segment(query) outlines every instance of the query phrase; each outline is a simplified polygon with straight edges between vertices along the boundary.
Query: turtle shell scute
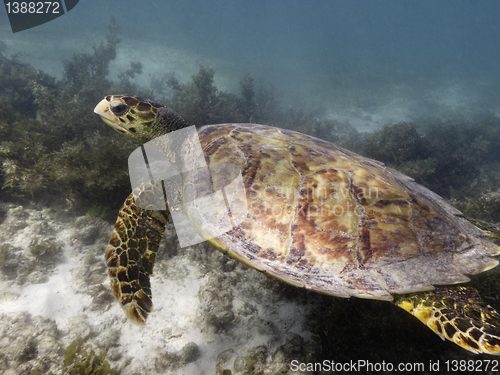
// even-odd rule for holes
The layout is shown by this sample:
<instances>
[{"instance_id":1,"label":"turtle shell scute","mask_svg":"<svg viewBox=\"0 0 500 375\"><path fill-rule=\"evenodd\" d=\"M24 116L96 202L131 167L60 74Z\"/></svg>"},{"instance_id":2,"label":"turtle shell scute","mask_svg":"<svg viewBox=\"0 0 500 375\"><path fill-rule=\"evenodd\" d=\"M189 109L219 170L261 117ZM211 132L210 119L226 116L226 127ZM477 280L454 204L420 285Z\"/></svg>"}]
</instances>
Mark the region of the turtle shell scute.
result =
<instances>
[{"instance_id":1,"label":"turtle shell scute","mask_svg":"<svg viewBox=\"0 0 500 375\"><path fill-rule=\"evenodd\" d=\"M468 280L465 274L477 273L492 267L495 261L488 257L500 254L499 247L484 239L481 231L459 216L459 212L427 189L415 183L412 179L373 160L368 159L330 143L296 132L256 124L223 124L203 126L197 130L209 171L208 175L188 174L185 187L192 197L203 196L225 189L231 181L223 176L241 174L244 190L233 192L225 191L227 196L236 196L234 205L228 198L230 217L239 219L231 230L214 238L207 237L212 243L238 260L289 283L328 294L346 297L352 296L391 300L394 293L404 293L429 289L438 284L451 284ZM192 219L198 227L204 227L203 215L193 215ZM183 144L182 155L190 155L193 142Z\"/></svg>"}]
</instances>

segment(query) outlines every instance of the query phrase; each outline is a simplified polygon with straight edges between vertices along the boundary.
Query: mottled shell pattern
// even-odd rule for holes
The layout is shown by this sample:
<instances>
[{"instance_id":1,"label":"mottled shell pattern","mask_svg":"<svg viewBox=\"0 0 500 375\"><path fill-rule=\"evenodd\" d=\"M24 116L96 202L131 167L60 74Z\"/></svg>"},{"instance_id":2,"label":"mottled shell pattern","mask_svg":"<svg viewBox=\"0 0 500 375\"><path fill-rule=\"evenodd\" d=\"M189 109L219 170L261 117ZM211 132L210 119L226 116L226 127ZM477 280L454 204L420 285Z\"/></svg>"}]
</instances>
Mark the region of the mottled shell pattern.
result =
<instances>
[{"instance_id":1,"label":"mottled shell pattern","mask_svg":"<svg viewBox=\"0 0 500 375\"><path fill-rule=\"evenodd\" d=\"M489 257L500 254L500 248L487 240L482 232L462 217L460 213L431 191L415 183L412 179L373 160L365 158L335 145L300 133L261 125L247 124L223 124L199 128L198 134L210 172L209 184L195 172L188 174L185 183L185 194L191 198L223 189L229 182L225 177L241 170L244 186L231 199L230 214L239 224L227 233L209 240L216 246L238 260L293 285L341 297L357 297L392 300L392 295L433 289L433 285L458 283L468 281L467 274L475 274L496 266L498 262ZM189 212L195 226L204 227L203 206ZM184 159L193 152L193 143L188 141L183 146ZM186 171L193 167L186 165Z\"/></svg>"}]
</instances>

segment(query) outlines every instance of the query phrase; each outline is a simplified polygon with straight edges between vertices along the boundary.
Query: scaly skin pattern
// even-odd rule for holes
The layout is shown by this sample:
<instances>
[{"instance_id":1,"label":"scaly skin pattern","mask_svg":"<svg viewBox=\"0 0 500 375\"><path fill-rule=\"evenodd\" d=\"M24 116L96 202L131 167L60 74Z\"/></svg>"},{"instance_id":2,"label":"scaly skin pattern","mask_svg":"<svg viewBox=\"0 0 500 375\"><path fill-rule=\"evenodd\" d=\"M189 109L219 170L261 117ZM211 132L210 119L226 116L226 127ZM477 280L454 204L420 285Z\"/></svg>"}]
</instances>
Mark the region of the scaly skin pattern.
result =
<instances>
[{"instance_id":1,"label":"scaly skin pattern","mask_svg":"<svg viewBox=\"0 0 500 375\"><path fill-rule=\"evenodd\" d=\"M208 169L201 171L193 157L197 143L188 138L178 149L185 173L181 188L184 201L191 202L187 212L193 226L221 251L251 267L293 285L336 296L369 298L393 301L395 295L408 294L395 300L396 304L416 316L438 334L473 352L497 354L500 337L497 313L483 302L473 289L452 287L433 290L435 285L446 285L469 281L468 275L485 271L497 265L498 261L492 257L500 254L500 248L486 239L490 232L478 229L438 196L408 177L377 162L327 142L296 132L257 124L220 124L199 127L198 135ZM114 294L133 322L143 324L152 308L149 278L153 270L154 259L166 220L166 212L139 209L134 202L142 194L148 195L162 185L153 185L130 196L121 211L106 254ZM134 97L108 95L95 109L104 121L121 133L140 141L177 127L187 126L179 116L157 103ZM222 235L209 236L213 223L224 218L198 199L223 190L233 228ZM241 172L241 184L226 189Z\"/></svg>"},{"instance_id":2,"label":"scaly skin pattern","mask_svg":"<svg viewBox=\"0 0 500 375\"><path fill-rule=\"evenodd\" d=\"M130 320L139 325L143 325L152 309L152 297L150 279L161 239L167 222L167 218L164 212L156 210L151 206L151 211L142 209L136 205L136 201L144 194L154 194L156 190L161 189L161 185L154 183L145 184L134 190L125 201L119 213L112 235L105 253L105 260L107 265L112 290L114 295Z\"/></svg>"},{"instance_id":3,"label":"scaly skin pattern","mask_svg":"<svg viewBox=\"0 0 500 375\"><path fill-rule=\"evenodd\" d=\"M475 289L469 287L459 286L446 288L440 287L432 292L424 292L400 297L395 300L395 304L412 314L442 338L447 339L472 352L500 355L500 315L490 306L484 303Z\"/></svg>"}]
</instances>

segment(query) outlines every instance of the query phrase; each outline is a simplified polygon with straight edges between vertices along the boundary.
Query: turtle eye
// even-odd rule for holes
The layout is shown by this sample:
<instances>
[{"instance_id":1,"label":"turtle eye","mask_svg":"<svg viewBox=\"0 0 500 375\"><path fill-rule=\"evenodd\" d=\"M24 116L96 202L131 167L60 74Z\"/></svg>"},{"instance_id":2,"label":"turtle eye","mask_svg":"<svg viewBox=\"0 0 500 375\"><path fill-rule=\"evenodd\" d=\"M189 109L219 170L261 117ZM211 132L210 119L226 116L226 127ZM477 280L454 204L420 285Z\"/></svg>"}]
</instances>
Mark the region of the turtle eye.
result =
<instances>
[{"instance_id":1,"label":"turtle eye","mask_svg":"<svg viewBox=\"0 0 500 375\"><path fill-rule=\"evenodd\" d=\"M129 107L125 104L122 102L118 101L114 101L110 103L110 109L115 116L121 116L125 114L128 111Z\"/></svg>"}]
</instances>

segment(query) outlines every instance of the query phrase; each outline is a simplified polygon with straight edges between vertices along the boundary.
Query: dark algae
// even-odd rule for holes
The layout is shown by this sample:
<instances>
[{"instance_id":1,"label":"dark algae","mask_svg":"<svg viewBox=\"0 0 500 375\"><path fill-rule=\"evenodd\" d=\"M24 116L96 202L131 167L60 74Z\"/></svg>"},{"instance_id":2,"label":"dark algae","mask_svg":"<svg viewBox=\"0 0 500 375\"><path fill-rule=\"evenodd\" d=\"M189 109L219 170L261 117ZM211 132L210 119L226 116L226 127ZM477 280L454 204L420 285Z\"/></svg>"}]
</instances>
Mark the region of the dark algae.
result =
<instances>
[{"instance_id":1,"label":"dark algae","mask_svg":"<svg viewBox=\"0 0 500 375\"><path fill-rule=\"evenodd\" d=\"M106 354L104 351L97 355L89 344L85 345L82 338L77 338L67 347L65 351L63 367L60 373L49 373L49 375L115 375L115 371L111 369L109 363L105 358ZM29 375L38 375L37 370L33 370Z\"/></svg>"},{"instance_id":2,"label":"dark algae","mask_svg":"<svg viewBox=\"0 0 500 375\"><path fill-rule=\"evenodd\" d=\"M30 198L55 195L69 199L86 208L102 204L125 191L128 180L126 159L136 145L118 140L108 129L104 129L89 109L106 92L142 92L146 96L156 91L134 86L132 79L143 71L140 61L130 61L130 68L118 74L119 82L109 80L109 65L116 57L116 51L120 44L120 29L115 19L110 20L104 40L94 47L92 53L78 53L64 63L63 79L59 81L19 61L19 57L0 54L0 147L1 167L0 180L5 194ZM297 107L281 108L279 91L268 82L256 82L252 74L245 70L238 84L240 91L235 94L219 90L214 82L216 68L200 65L199 70L188 83L179 83L174 73L167 75L158 84L163 93L168 93L165 102L191 123L197 125L234 122L253 122L273 125L302 132L333 142L380 161L410 176L444 197L450 199L468 214L487 220L498 221L498 187L500 183L500 118L490 113L471 120L437 121L417 125L413 123L388 124L371 134L359 133L350 125L319 118L321 111Z\"/></svg>"}]
</instances>

